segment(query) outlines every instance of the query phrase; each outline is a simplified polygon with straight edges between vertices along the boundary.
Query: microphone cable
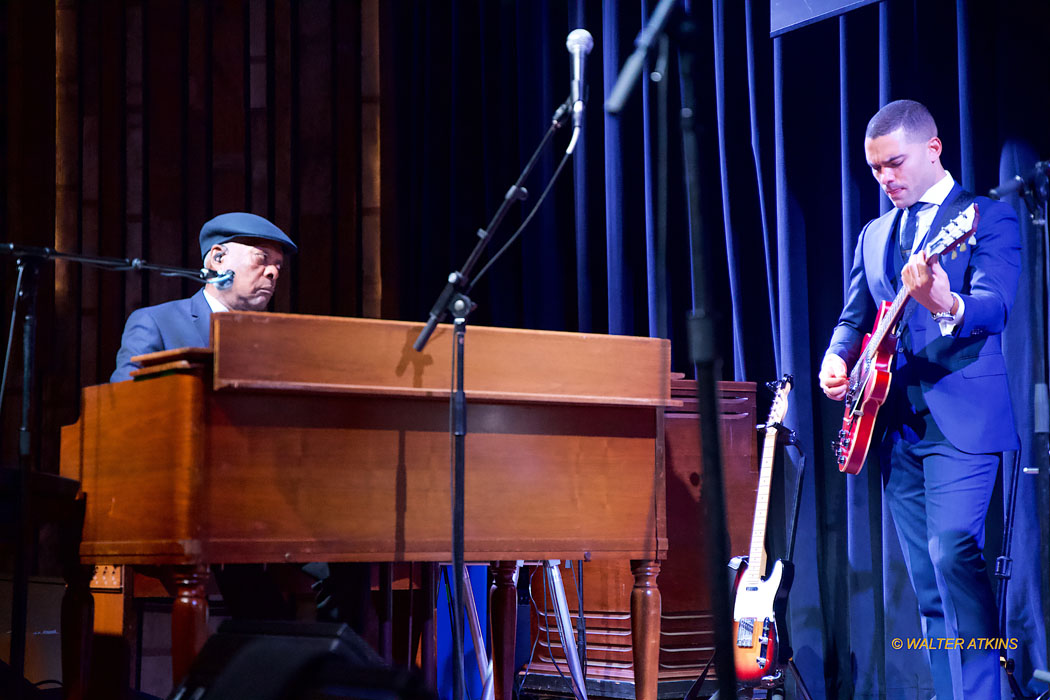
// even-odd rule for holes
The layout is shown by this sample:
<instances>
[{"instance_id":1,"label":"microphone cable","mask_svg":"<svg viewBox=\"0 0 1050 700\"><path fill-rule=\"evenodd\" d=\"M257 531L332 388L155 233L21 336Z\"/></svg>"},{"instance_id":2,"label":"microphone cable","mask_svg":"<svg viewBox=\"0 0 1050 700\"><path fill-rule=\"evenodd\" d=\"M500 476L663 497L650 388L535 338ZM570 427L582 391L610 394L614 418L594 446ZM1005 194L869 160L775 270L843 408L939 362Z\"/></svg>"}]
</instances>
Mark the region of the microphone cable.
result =
<instances>
[{"instance_id":1,"label":"microphone cable","mask_svg":"<svg viewBox=\"0 0 1050 700\"><path fill-rule=\"evenodd\" d=\"M547 185L522 223L509 238L473 278L467 289L468 294L491 266L497 261L516 240L531 221L548 195L561 172L571 156L572 152L566 152L559 163Z\"/></svg>"}]
</instances>

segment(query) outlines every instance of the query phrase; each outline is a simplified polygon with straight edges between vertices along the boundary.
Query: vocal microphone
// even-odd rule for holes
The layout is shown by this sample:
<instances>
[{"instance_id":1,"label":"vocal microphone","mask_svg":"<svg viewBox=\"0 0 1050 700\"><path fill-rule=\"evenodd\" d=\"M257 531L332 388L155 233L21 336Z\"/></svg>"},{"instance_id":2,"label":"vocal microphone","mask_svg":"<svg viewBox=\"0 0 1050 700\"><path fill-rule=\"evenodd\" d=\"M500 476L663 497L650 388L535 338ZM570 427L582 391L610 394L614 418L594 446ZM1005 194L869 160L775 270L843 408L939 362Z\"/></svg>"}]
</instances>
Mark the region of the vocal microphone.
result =
<instances>
[{"instance_id":1,"label":"vocal microphone","mask_svg":"<svg viewBox=\"0 0 1050 700\"><path fill-rule=\"evenodd\" d=\"M585 76L584 66L586 57L593 48L594 43L592 35L586 29L578 28L569 33L566 42L566 46L572 57L571 66L571 92L573 135L567 153L571 153L574 148L583 124L586 93L584 76Z\"/></svg>"},{"instance_id":2,"label":"vocal microphone","mask_svg":"<svg viewBox=\"0 0 1050 700\"><path fill-rule=\"evenodd\" d=\"M222 290L228 289L232 284L235 274L233 270L227 270L221 273L203 267L200 272L200 280L207 284L213 284L217 289Z\"/></svg>"},{"instance_id":3,"label":"vocal microphone","mask_svg":"<svg viewBox=\"0 0 1050 700\"><path fill-rule=\"evenodd\" d=\"M997 199L1016 193L1024 195L1032 191L1042 199L1046 199L1049 183L1047 177L1050 173L1050 161L1041 161L1036 163L1030 172L1024 177L1016 175L987 192L990 198Z\"/></svg>"}]
</instances>

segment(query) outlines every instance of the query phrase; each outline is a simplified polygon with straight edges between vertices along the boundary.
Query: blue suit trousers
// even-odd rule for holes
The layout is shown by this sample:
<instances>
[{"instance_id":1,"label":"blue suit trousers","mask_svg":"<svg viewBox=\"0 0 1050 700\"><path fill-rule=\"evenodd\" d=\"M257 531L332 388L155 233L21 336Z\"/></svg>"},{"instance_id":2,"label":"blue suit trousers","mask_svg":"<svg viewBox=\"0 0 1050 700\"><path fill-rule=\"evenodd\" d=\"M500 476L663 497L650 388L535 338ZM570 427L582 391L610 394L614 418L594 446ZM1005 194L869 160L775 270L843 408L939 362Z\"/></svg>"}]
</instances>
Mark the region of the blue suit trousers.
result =
<instances>
[{"instance_id":1,"label":"blue suit trousers","mask_svg":"<svg viewBox=\"0 0 1050 700\"><path fill-rule=\"evenodd\" d=\"M881 462L884 489L918 603L924 635L930 642L929 659L937 700L998 699L1001 692L999 654L987 641L999 638L997 609L983 555L985 518L1001 460L1000 454L970 454L959 451L945 440L911 442L894 433L884 444Z\"/></svg>"}]
</instances>

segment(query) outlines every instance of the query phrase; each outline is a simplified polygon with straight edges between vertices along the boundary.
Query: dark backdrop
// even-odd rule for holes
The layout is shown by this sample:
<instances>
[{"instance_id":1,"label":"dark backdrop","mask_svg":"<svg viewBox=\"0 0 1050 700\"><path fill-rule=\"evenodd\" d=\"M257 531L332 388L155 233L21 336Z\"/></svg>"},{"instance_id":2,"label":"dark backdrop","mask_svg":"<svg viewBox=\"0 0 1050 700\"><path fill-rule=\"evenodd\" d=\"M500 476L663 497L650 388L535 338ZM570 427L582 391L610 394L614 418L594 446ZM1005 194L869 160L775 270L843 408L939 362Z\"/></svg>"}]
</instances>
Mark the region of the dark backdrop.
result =
<instances>
[{"instance_id":1,"label":"dark backdrop","mask_svg":"<svg viewBox=\"0 0 1050 700\"><path fill-rule=\"evenodd\" d=\"M301 244L274 308L285 311L422 320L449 272L461 263L568 91L567 32L582 25L594 34L585 135L577 156L524 236L476 287L474 323L671 337L675 369L690 373L683 332L693 274L710 275L720 313L717 336L725 378L764 381L790 370L797 379L787 423L798 430L808 456L790 618L796 658L816 697L911 698L930 692L923 660L914 652L892 650L890 640L919 634L915 605L881 501L875 469L850 479L837 474L828 449L841 409L820 396L815 373L838 311L853 246L861 225L887 207L862 159L862 134L867 118L888 100L911 96L928 104L940 124L947 167L964 185L980 193L1049 154L1046 39L1050 10L1045 3L887 0L770 40L768 2L696 2L702 208L686 212L677 121L669 119L668 158L658 159L656 89L638 90L618 121L599 108L653 3L642 0L421 1L276 0L121 2L65 0L56 4L11 1L0 18L3 55L0 208L3 239L172 264L196 264L196 233L202 220L223 210L246 209L271 217ZM42 293L38 449L43 469L56 470L56 427L76 419L78 387L105 380L129 309L190 293L185 284L136 274L121 278L65 266L46 271ZM1039 464L1036 434L1050 433L1045 408L1045 243L1016 201L1024 226L1027 267L1005 340L1026 465ZM1008 637L1018 637L1018 676L1029 685L1032 666L1047 666L1035 477L1020 476ZM656 260L653 181L659 163L669 164L667 263ZM710 244L709 270L689 270L687 215L700 216ZM14 380L3 398L2 455L10 463L20 386ZM528 183L530 207L558 162L552 149ZM668 108L677 114L679 77L672 60ZM997 513L991 514L989 557L998 548ZM522 207L514 208L497 245L522 219ZM13 263L0 268L9 305ZM655 315L661 297L669 304L666 328ZM668 272L666 295L655 284L658 269Z\"/></svg>"}]
</instances>

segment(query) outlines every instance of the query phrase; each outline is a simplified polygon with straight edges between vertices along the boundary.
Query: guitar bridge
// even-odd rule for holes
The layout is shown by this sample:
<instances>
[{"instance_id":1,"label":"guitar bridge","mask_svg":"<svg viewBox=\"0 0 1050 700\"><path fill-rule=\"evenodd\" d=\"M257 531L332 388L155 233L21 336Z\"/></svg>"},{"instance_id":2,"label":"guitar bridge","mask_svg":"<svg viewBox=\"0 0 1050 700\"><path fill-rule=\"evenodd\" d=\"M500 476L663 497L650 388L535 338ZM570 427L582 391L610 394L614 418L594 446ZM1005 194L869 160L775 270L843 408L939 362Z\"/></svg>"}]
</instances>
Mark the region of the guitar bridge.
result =
<instances>
[{"instance_id":1,"label":"guitar bridge","mask_svg":"<svg viewBox=\"0 0 1050 700\"><path fill-rule=\"evenodd\" d=\"M738 621L737 647L744 648L749 648L753 646L754 624L755 618L744 618Z\"/></svg>"}]
</instances>

